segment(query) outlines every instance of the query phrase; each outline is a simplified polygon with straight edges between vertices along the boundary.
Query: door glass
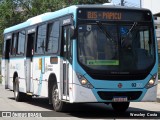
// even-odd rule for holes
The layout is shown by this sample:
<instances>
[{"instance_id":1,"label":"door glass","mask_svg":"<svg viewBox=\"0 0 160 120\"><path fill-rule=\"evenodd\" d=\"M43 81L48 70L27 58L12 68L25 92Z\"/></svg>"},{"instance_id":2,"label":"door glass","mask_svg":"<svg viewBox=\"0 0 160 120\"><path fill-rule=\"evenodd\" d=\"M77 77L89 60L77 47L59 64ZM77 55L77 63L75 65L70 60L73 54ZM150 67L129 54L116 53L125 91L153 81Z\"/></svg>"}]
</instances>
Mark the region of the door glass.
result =
<instances>
[{"instance_id":1,"label":"door glass","mask_svg":"<svg viewBox=\"0 0 160 120\"><path fill-rule=\"evenodd\" d=\"M69 26L67 26L63 28L63 55L64 59L63 66L63 94L66 96L70 95L69 94L69 84L68 86L69 82L69 62L71 59L70 60L71 56L71 48L70 39Z\"/></svg>"}]
</instances>

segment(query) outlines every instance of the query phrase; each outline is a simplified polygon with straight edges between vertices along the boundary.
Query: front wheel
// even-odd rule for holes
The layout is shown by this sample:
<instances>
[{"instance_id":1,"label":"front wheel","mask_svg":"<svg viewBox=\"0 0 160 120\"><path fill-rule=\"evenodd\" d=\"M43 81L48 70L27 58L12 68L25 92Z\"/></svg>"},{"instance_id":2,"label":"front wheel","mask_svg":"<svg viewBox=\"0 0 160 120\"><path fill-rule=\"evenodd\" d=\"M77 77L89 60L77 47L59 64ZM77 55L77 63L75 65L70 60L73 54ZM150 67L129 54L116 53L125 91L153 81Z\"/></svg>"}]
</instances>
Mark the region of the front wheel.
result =
<instances>
[{"instance_id":1,"label":"front wheel","mask_svg":"<svg viewBox=\"0 0 160 120\"><path fill-rule=\"evenodd\" d=\"M59 93L58 88L56 84L53 85L52 94L52 99L53 107L56 112L59 112L64 111L65 106L66 104L62 101L59 99Z\"/></svg>"},{"instance_id":2,"label":"front wheel","mask_svg":"<svg viewBox=\"0 0 160 120\"><path fill-rule=\"evenodd\" d=\"M128 108L130 103L128 102L112 102L111 105L112 103L112 107L115 111L120 112L125 112Z\"/></svg>"}]
</instances>

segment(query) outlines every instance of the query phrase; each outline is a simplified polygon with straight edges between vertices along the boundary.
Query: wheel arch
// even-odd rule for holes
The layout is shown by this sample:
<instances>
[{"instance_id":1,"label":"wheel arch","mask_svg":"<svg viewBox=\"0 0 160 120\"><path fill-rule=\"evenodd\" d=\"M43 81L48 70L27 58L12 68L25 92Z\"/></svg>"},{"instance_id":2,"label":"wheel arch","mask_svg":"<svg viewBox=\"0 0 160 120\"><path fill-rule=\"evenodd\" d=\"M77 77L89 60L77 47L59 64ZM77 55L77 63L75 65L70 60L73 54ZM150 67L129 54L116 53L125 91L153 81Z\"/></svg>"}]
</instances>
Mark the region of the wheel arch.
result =
<instances>
[{"instance_id":1,"label":"wheel arch","mask_svg":"<svg viewBox=\"0 0 160 120\"><path fill-rule=\"evenodd\" d=\"M16 70L13 75L13 82L14 82L16 77L18 77L18 74Z\"/></svg>"},{"instance_id":2,"label":"wheel arch","mask_svg":"<svg viewBox=\"0 0 160 120\"><path fill-rule=\"evenodd\" d=\"M52 93L53 85L56 84L57 84L57 78L55 74L56 73L52 73L49 75L48 84L48 93L49 103L52 104Z\"/></svg>"},{"instance_id":3,"label":"wheel arch","mask_svg":"<svg viewBox=\"0 0 160 120\"><path fill-rule=\"evenodd\" d=\"M14 92L14 88L15 78L18 77L18 74L16 70L13 75L13 90Z\"/></svg>"}]
</instances>

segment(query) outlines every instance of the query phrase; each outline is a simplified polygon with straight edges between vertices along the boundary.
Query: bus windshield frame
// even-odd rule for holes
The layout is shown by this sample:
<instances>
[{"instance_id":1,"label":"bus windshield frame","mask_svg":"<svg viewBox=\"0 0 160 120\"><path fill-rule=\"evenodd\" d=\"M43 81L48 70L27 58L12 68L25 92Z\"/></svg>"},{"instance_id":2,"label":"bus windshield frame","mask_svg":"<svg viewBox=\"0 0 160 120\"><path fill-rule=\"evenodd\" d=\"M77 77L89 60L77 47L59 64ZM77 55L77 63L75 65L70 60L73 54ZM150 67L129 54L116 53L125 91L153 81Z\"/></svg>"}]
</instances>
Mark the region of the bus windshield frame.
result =
<instances>
[{"instance_id":1,"label":"bus windshield frame","mask_svg":"<svg viewBox=\"0 0 160 120\"><path fill-rule=\"evenodd\" d=\"M155 63L155 54L156 56L155 47L155 43L153 23L151 19L150 20L148 15L148 19L142 21L143 17L140 17L141 20L134 21L131 17L129 21L125 20L119 20L115 21L107 20L97 20L89 19L89 20L78 17L77 32L78 30L77 36L78 34L78 61L81 66L87 71L85 72L91 73L111 75L112 74L117 75L121 74L122 75L145 74L145 77L150 72L153 67ZM107 45L111 49L109 53L107 54L111 56L108 59L103 55L107 52L104 52L103 48L107 48ZM136 38L137 39L148 39L140 43L142 44L135 42ZM99 41L104 44L102 44L98 46L94 43ZM86 57L84 59L82 52L84 52L86 49L86 53L84 53ZM88 44L81 40L84 39L88 40ZM132 37L135 33L134 38L135 39L130 42L130 41L133 37ZM89 43L93 47L89 50ZM135 31L139 31L137 36ZM144 14L148 14L146 11ZM94 39L98 39L94 41L93 42ZM98 51L95 49L99 49ZM132 42L132 45L128 45L131 44ZM99 57L100 59L97 58Z\"/></svg>"}]
</instances>

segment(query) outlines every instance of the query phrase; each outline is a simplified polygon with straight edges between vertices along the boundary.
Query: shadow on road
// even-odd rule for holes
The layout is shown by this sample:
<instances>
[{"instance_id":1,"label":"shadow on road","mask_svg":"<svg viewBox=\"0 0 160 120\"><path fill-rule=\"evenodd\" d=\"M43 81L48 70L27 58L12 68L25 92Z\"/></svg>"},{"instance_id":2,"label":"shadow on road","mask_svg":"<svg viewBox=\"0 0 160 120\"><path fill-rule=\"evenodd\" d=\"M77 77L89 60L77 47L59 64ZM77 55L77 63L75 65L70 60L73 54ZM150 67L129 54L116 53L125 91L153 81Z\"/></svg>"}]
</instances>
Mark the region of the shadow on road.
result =
<instances>
[{"instance_id":1,"label":"shadow on road","mask_svg":"<svg viewBox=\"0 0 160 120\"><path fill-rule=\"evenodd\" d=\"M53 108L51 104L50 106L48 99L44 98L32 98L32 99L28 101L24 101L24 102L34 106L38 106L49 110L53 110ZM14 100L16 99L13 97L9 97L9 99Z\"/></svg>"},{"instance_id":2,"label":"shadow on road","mask_svg":"<svg viewBox=\"0 0 160 120\"><path fill-rule=\"evenodd\" d=\"M81 104L67 104L67 110L64 112L59 113L54 111L50 111L53 112L52 116L59 117L75 117L89 119L95 119L99 118L103 119L108 118L130 118L130 113L142 113L146 114L148 112L153 112L151 111L147 111L143 109L136 108L130 107L128 109L125 113L120 113L113 111L111 105L107 105L103 103L85 103ZM26 102L27 103L34 106L38 106L47 109L46 111L51 110L53 110L52 105L49 105L48 103L48 99L44 98L34 98L30 101ZM143 119L143 117L141 116L139 117L132 117L135 118L139 118ZM10 98L12 97L8 98L14 100L14 98ZM154 117L152 118L157 118L155 117ZM47 115L47 112L46 113Z\"/></svg>"}]
</instances>

